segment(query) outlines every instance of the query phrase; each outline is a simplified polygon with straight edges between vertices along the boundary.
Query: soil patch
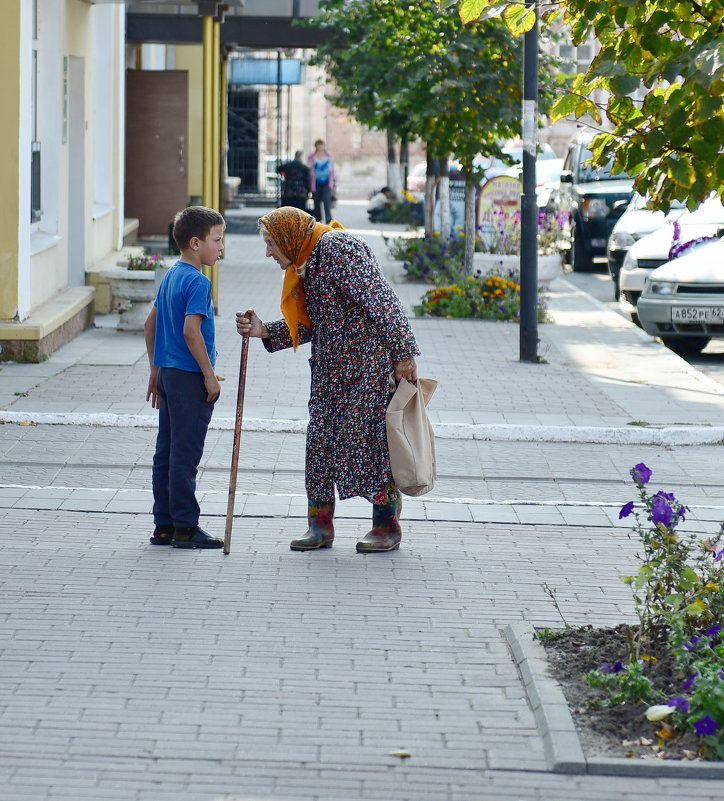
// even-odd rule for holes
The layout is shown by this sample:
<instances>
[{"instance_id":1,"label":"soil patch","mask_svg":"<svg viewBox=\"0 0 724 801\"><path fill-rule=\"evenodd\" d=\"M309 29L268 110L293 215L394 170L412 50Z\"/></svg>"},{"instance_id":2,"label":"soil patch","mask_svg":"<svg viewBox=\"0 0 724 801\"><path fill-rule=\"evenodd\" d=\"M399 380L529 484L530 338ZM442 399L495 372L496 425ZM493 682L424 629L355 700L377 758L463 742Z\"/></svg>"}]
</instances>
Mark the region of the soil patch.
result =
<instances>
[{"instance_id":1,"label":"soil patch","mask_svg":"<svg viewBox=\"0 0 724 801\"><path fill-rule=\"evenodd\" d=\"M556 637L547 637L540 640L545 649L551 674L561 686L580 737L581 746L587 757L623 757L653 759L701 760L698 748L698 738L692 734L669 738L658 736L661 724L648 721L643 714L649 704L624 704L613 708L599 707L595 704L603 698L600 690L593 688L582 678L582 674L601 667L605 661L612 665L618 660L627 661L626 625L609 628L582 627L555 632ZM667 698L681 694L681 679L675 672L673 662L668 651L653 643L646 647L646 654L656 658L647 662L647 675L655 687Z\"/></svg>"}]
</instances>

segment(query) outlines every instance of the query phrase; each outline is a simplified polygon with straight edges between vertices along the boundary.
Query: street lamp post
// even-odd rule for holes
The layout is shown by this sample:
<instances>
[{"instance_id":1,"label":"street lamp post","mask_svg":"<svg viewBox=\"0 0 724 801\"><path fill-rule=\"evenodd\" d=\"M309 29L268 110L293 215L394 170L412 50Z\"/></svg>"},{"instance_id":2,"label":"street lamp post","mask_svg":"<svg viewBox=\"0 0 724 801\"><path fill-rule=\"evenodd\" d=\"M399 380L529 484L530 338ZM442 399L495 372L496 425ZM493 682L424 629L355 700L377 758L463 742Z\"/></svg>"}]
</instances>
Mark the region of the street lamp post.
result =
<instances>
[{"instance_id":1,"label":"street lamp post","mask_svg":"<svg viewBox=\"0 0 724 801\"><path fill-rule=\"evenodd\" d=\"M538 0L527 3L535 9L535 22L531 30L524 34L523 114L522 118L523 140L523 168L522 172L523 190L521 201L521 233L520 266L521 277L520 336L519 348L520 361L538 362L537 348L538 342L537 317L538 273L537 254L538 214L536 187L538 77Z\"/></svg>"}]
</instances>

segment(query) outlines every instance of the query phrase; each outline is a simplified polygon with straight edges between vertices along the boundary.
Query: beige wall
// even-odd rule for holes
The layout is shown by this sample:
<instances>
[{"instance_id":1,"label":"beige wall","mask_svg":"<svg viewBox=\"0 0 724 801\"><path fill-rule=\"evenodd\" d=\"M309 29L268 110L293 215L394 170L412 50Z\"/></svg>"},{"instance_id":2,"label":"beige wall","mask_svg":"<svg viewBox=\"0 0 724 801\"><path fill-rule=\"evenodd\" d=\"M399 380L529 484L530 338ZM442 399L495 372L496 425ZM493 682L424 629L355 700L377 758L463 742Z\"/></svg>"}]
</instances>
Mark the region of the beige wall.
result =
<instances>
[{"instance_id":1,"label":"beige wall","mask_svg":"<svg viewBox=\"0 0 724 801\"><path fill-rule=\"evenodd\" d=\"M17 188L18 184L20 105L20 0L4 3L2 26L0 28L0 72L3 76L3 92L4 108L3 123L0 127L0 179L0 185L6 188L3 194L3 212L0 216L0 319L11 319L16 315L18 303L18 261L19 195Z\"/></svg>"},{"instance_id":2,"label":"beige wall","mask_svg":"<svg viewBox=\"0 0 724 801\"><path fill-rule=\"evenodd\" d=\"M121 221L117 211L121 200L122 137L117 132L124 114L120 102L115 103L110 124L95 125L93 110L94 48L114 48L113 67L102 79L117 89L123 67L121 41L123 7L96 6L80 0L38 0L38 133L32 129L32 4L27 0L3 0L3 24L0 34L0 67L4 79L3 94L5 113L0 131L0 183L3 187L3 213L0 217L0 320L23 320L69 285L69 234L68 203L69 183L68 158L70 134L63 143L64 128L63 71L64 56L78 56L84 59L83 87L84 113L80 125L84 132L83 152L86 172L82 188L85 213L77 227L84 245L83 263L77 265L75 282L82 285L86 269L112 252L120 237ZM109 192L111 209L93 218L94 137L105 137L112 143L106 148L113 165L108 171L112 186ZM30 142L36 137L41 144L42 198L43 217L38 224L30 225ZM115 40L94 42L93 14L110 14Z\"/></svg>"},{"instance_id":3,"label":"beige wall","mask_svg":"<svg viewBox=\"0 0 724 801\"><path fill-rule=\"evenodd\" d=\"M174 66L175 70L184 70L188 72L188 131L187 154L188 180L188 196L202 196L203 183L203 50L201 45L175 45Z\"/></svg>"}]
</instances>

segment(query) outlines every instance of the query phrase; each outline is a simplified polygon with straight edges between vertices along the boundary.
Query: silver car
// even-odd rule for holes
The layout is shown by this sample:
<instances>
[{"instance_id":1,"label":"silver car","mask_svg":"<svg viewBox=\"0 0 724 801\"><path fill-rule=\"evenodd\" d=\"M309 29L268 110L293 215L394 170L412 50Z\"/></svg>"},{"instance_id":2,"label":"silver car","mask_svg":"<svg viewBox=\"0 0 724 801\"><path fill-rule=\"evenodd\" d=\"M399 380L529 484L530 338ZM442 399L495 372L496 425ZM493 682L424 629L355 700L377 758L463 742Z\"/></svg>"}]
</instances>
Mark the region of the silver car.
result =
<instances>
[{"instance_id":1,"label":"silver car","mask_svg":"<svg viewBox=\"0 0 724 801\"><path fill-rule=\"evenodd\" d=\"M689 247L680 257L667 262L650 273L637 304L639 322L645 331L653 336L660 337L665 345L682 354L692 354L700 352L713 337L724 338L724 241L720 238Z\"/></svg>"}]
</instances>

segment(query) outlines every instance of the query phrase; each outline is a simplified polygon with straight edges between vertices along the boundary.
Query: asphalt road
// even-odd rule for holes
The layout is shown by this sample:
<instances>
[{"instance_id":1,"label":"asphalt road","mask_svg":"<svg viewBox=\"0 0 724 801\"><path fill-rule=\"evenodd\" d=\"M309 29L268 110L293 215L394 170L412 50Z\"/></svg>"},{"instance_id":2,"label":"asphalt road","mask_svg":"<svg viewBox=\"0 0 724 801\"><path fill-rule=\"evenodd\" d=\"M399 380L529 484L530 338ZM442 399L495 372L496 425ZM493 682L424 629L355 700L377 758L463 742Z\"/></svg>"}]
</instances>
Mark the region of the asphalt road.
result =
<instances>
[{"instance_id":1,"label":"asphalt road","mask_svg":"<svg viewBox=\"0 0 724 801\"><path fill-rule=\"evenodd\" d=\"M614 299L613 285L604 262L596 263L594 271L590 272L566 272L564 277L579 289L586 292L604 304L609 308L627 317ZM724 386L724 338L722 339L713 339L709 344L700 354L686 359L690 364ZM570 269L567 265L566 270Z\"/></svg>"}]
</instances>

